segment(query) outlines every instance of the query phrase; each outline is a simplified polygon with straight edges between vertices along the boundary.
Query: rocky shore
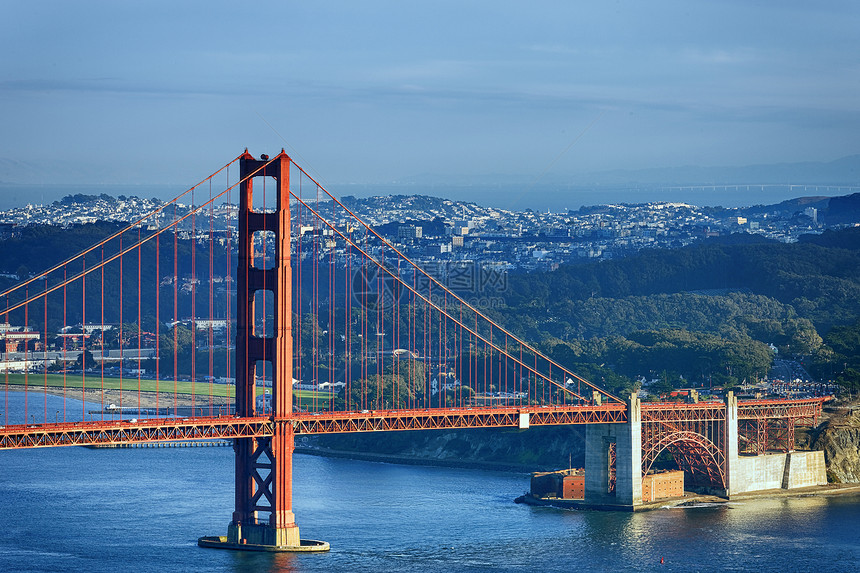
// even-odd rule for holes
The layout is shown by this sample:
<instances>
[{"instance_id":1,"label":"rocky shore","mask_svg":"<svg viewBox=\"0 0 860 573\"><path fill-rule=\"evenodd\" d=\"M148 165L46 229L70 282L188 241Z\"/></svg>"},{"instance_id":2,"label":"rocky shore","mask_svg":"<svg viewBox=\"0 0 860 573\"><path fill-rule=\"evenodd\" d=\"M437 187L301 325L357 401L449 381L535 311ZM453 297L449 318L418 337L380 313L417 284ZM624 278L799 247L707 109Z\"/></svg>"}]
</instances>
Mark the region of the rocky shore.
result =
<instances>
[{"instance_id":1,"label":"rocky shore","mask_svg":"<svg viewBox=\"0 0 860 573\"><path fill-rule=\"evenodd\" d=\"M546 426L527 429L474 429L401 431L393 432L340 434L300 437L296 444L306 453L397 463L510 470L527 472L558 469L564 467L578 467L584 465L584 429L580 426Z\"/></svg>"},{"instance_id":2,"label":"rocky shore","mask_svg":"<svg viewBox=\"0 0 860 573\"><path fill-rule=\"evenodd\" d=\"M530 472L553 470L568 467L581 467L584 463L584 446L582 427L536 427L524 431L482 429L434 431L392 432L385 433L329 435L304 438L296 445L305 453L397 463L474 467ZM844 487L830 487L834 484L860 484L860 402L837 401L829 403L816 428L798 429L798 450L824 450L829 485L817 489L821 493L850 491ZM772 495L782 495L776 490Z\"/></svg>"},{"instance_id":3,"label":"rocky shore","mask_svg":"<svg viewBox=\"0 0 860 573\"><path fill-rule=\"evenodd\" d=\"M837 403L826 408L825 415L818 427L811 432L809 441L810 449L824 451L829 483L860 483L860 403L856 402L849 403Z\"/></svg>"}]
</instances>

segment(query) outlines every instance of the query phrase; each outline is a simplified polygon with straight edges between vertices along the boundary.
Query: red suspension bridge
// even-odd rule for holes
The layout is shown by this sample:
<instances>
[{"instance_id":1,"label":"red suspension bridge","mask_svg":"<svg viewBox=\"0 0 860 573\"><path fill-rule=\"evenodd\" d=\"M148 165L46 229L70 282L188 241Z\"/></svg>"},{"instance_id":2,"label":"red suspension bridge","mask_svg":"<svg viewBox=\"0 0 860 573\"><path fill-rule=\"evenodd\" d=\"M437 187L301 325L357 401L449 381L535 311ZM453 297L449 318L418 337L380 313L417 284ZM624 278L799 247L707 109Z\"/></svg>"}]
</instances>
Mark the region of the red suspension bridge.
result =
<instances>
[{"instance_id":1,"label":"red suspension bridge","mask_svg":"<svg viewBox=\"0 0 860 573\"><path fill-rule=\"evenodd\" d=\"M416 264L282 153L254 158L247 151L175 199L63 261L2 293L4 404L0 449L136 443L167 440L234 439L235 459L235 506L226 537L201 538L202 546L278 550L321 550L328 544L301 540L291 508L292 456L295 435L396 430L586 424L596 428L635 427L633 442L642 446L632 474L647 472L659 454L667 450L694 481L728 491L732 449L758 453L793 450L795 424L813 423L821 411L821 399L687 404L639 404L635 398L624 400L588 382L505 329L477 306ZM618 470L615 438L597 456L607 471L592 479L602 494L613 493Z\"/></svg>"}]
</instances>

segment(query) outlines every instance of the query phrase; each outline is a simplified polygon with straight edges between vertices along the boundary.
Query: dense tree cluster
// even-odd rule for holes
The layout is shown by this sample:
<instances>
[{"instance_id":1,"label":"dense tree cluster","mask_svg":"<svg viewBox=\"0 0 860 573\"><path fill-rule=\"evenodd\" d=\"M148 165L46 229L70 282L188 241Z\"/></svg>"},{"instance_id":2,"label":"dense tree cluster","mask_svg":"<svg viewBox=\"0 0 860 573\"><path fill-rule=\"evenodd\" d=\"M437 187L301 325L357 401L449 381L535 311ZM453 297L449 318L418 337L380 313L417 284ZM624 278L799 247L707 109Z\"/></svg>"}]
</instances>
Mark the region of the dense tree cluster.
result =
<instances>
[{"instance_id":1,"label":"dense tree cluster","mask_svg":"<svg viewBox=\"0 0 860 573\"><path fill-rule=\"evenodd\" d=\"M782 355L815 357L816 374L851 384L859 370L860 347L849 345L851 327L844 325L860 317L860 227L803 237L797 244L784 244L747 237L743 240L708 242L682 249L645 251L625 259L560 267L556 272L513 275L509 280L505 307L494 310L495 317L527 338L541 341L544 348L565 364L593 362L626 377L642 376L672 381L674 385L733 384L765 375L774 355L771 345Z\"/></svg>"},{"instance_id":2,"label":"dense tree cluster","mask_svg":"<svg viewBox=\"0 0 860 573\"><path fill-rule=\"evenodd\" d=\"M816 374L820 377L833 379L853 392L860 391L860 318L852 324L834 327L825 337L825 345L820 352L814 356L813 367Z\"/></svg>"}]
</instances>

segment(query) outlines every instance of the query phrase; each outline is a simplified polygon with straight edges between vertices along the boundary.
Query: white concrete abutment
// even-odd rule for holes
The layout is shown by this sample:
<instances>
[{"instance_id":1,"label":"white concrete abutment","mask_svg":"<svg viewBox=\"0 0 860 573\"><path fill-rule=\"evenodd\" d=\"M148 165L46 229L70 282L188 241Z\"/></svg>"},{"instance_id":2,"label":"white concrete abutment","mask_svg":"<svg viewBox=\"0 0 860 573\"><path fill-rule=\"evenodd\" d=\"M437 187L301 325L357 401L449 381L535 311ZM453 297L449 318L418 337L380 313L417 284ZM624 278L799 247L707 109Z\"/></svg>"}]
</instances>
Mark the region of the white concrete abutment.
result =
<instances>
[{"instance_id":1,"label":"white concrete abutment","mask_svg":"<svg viewBox=\"0 0 860 573\"><path fill-rule=\"evenodd\" d=\"M595 424L586 426L585 477L585 503L589 505L632 508L642 504L642 433L641 406L639 400L634 393L628 400L628 418L625 424ZM725 401L725 465L724 469L726 484L724 495L728 498L739 494L772 489L791 489L826 484L826 473L823 452L817 451L776 453L760 455L739 455L738 400L731 392Z\"/></svg>"}]
</instances>

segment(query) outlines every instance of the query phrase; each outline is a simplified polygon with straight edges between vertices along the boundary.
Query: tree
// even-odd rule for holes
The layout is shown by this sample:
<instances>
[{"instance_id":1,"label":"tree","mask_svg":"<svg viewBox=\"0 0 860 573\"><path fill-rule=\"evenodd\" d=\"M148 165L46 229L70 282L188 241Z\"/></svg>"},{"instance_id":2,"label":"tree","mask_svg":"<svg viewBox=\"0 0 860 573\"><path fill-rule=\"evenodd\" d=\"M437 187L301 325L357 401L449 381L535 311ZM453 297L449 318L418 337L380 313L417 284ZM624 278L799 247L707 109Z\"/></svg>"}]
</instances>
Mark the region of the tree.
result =
<instances>
[{"instance_id":1,"label":"tree","mask_svg":"<svg viewBox=\"0 0 860 573\"><path fill-rule=\"evenodd\" d=\"M177 323L165 333L160 336L160 345L162 352L167 354L172 353L176 350L179 354L190 352L193 342L192 332L190 328L180 323ZM136 337L137 332L136 325L134 332Z\"/></svg>"},{"instance_id":2,"label":"tree","mask_svg":"<svg viewBox=\"0 0 860 573\"><path fill-rule=\"evenodd\" d=\"M75 369L82 370L88 370L96 367L97 364L93 356L92 352L88 350L83 350L76 360L75 365Z\"/></svg>"}]
</instances>

